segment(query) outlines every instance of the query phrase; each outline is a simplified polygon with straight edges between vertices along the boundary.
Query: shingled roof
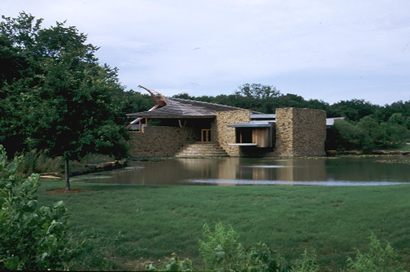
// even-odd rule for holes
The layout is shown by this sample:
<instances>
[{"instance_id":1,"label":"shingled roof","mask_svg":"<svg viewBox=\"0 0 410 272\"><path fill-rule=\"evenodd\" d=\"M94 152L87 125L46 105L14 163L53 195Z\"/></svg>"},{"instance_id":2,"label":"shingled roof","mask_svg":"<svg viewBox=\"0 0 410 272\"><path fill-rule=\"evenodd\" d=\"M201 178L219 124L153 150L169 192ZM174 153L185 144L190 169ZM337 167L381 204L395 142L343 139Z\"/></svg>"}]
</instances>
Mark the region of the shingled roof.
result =
<instances>
[{"instance_id":1,"label":"shingled roof","mask_svg":"<svg viewBox=\"0 0 410 272\"><path fill-rule=\"evenodd\" d=\"M166 105L160 108L156 109L152 111L146 111L135 113L126 114L131 118L136 118L140 117L145 118L206 118L211 118L215 117L215 113L219 111L240 110L242 109L240 108L223 105L205 102L184 99L174 98L166 98Z\"/></svg>"}]
</instances>

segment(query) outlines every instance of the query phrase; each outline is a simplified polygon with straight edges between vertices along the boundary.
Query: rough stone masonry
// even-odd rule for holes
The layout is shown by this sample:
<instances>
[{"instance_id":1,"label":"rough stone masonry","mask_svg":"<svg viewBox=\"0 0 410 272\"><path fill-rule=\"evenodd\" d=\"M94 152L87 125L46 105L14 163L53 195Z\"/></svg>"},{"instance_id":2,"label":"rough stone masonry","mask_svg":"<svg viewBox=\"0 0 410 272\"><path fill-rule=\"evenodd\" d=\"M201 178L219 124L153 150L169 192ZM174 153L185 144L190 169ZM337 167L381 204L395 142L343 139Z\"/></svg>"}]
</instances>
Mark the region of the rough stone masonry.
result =
<instances>
[{"instance_id":1,"label":"rough stone masonry","mask_svg":"<svg viewBox=\"0 0 410 272\"><path fill-rule=\"evenodd\" d=\"M278 108L276 111L276 142L274 154L276 156L294 157L305 156L320 156L325 155L326 123L326 115L325 111L313 109L299 108Z\"/></svg>"}]
</instances>

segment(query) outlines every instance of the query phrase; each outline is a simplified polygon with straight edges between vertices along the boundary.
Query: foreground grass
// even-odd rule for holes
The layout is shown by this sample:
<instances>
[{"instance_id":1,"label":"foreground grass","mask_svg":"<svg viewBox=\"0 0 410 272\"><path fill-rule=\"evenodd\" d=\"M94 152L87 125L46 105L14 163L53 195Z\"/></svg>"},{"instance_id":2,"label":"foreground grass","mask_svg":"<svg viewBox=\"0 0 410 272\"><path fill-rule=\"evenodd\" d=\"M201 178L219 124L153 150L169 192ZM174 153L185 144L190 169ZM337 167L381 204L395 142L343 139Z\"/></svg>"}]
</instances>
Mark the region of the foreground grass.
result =
<instances>
[{"instance_id":1,"label":"foreground grass","mask_svg":"<svg viewBox=\"0 0 410 272\"><path fill-rule=\"evenodd\" d=\"M150 260L154 261L176 252L179 256L188 257L198 260L198 243L204 222L211 225L217 222L232 226L239 233L244 244L249 245L259 241L265 242L287 258L293 259L299 256L305 248L316 250L320 265L326 270L334 270L345 266L347 256L354 256L355 248L363 249L367 248L369 234L373 232L379 239L389 241L402 257L404 262L410 264L410 192L410 185L382 187L359 187L247 186L228 187L218 186L160 186L156 187L120 185L74 183L73 188L82 189L80 193L60 194L50 193L50 189L64 187L62 182L45 181L41 188L40 199L44 204L63 199L69 211L71 229L77 240L87 239L84 254L74 261L74 269L141 269L145 261Z\"/></svg>"}]
</instances>

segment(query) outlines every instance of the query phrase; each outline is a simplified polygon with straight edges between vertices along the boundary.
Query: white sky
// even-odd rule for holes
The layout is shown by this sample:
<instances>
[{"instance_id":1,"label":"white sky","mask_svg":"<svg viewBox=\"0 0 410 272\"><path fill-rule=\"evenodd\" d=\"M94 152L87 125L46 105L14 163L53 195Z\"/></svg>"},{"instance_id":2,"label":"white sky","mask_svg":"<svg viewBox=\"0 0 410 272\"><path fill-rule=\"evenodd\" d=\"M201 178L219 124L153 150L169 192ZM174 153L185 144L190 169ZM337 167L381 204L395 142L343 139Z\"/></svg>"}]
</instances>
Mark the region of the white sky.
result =
<instances>
[{"instance_id":1,"label":"white sky","mask_svg":"<svg viewBox=\"0 0 410 272\"><path fill-rule=\"evenodd\" d=\"M99 0L0 0L0 14L15 17L21 10L45 19L45 25L67 20L67 25L74 25L82 32L88 35L89 42L100 47L98 54L100 61L119 68L119 76L123 85L133 89L139 84L161 91L166 95L186 92L192 95L208 95L229 94L245 83L261 83L275 86L284 93L292 93L333 103L341 100L357 98L380 104L401 100L410 100L410 1L404 0L221 0L194 1L182 0L121 0L113 1Z\"/></svg>"}]
</instances>

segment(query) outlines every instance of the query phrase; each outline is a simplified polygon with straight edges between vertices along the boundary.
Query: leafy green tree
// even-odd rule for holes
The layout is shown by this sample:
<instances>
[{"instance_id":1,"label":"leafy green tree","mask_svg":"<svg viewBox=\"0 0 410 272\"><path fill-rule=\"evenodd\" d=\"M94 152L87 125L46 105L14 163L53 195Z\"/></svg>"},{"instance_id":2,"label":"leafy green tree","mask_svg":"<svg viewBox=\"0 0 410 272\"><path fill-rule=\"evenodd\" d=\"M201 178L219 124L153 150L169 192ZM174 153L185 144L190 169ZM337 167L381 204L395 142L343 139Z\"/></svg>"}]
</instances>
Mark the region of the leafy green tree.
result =
<instances>
[{"instance_id":1,"label":"leafy green tree","mask_svg":"<svg viewBox=\"0 0 410 272\"><path fill-rule=\"evenodd\" d=\"M384 107L380 107L375 113L375 116L378 120L383 121L388 121L391 116L396 113L399 113L408 118L410 117L410 101L399 101L393 103L389 105L385 105Z\"/></svg>"},{"instance_id":2,"label":"leafy green tree","mask_svg":"<svg viewBox=\"0 0 410 272\"><path fill-rule=\"evenodd\" d=\"M365 132L356 125L344 120L337 120L334 126L337 131L337 148L344 150L357 149L361 149L365 146L367 149L370 144L370 140Z\"/></svg>"},{"instance_id":3,"label":"leafy green tree","mask_svg":"<svg viewBox=\"0 0 410 272\"><path fill-rule=\"evenodd\" d=\"M195 97L190 96L189 94L184 92L185 93L180 93L173 96L175 98L186 99L191 100L195 100Z\"/></svg>"},{"instance_id":4,"label":"leafy green tree","mask_svg":"<svg viewBox=\"0 0 410 272\"><path fill-rule=\"evenodd\" d=\"M332 105L331 109L333 116L343 116L353 121L358 121L362 118L369 115L373 114L380 107L376 105L374 105L364 100L357 99L353 99L351 100L345 101L341 101Z\"/></svg>"},{"instance_id":5,"label":"leafy green tree","mask_svg":"<svg viewBox=\"0 0 410 272\"><path fill-rule=\"evenodd\" d=\"M247 83L239 87L239 89L234 93L237 95L246 96L244 97L259 99L267 99L274 98L278 96L279 96L280 92L279 90L272 86L253 83L251 84Z\"/></svg>"},{"instance_id":6,"label":"leafy green tree","mask_svg":"<svg viewBox=\"0 0 410 272\"><path fill-rule=\"evenodd\" d=\"M382 147L383 145L384 131L383 126L380 125L378 121L373 118L369 116L367 116L363 118L356 124L356 127L363 133L363 137L364 141L362 141L360 148L363 149L367 150L371 150L378 147Z\"/></svg>"},{"instance_id":7,"label":"leafy green tree","mask_svg":"<svg viewBox=\"0 0 410 272\"><path fill-rule=\"evenodd\" d=\"M410 116L406 116L402 113L394 113L389 117L388 122L388 123L393 124L399 125L404 127L408 129L410 129Z\"/></svg>"},{"instance_id":8,"label":"leafy green tree","mask_svg":"<svg viewBox=\"0 0 410 272\"><path fill-rule=\"evenodd\" d=\"M220 104L238 107L252 110L264 113L274 113L277 107L293 107L310 108L328 110L329 106L327 103L319 100L306 100L300 96L292 94L281 94L279 90L272 86L253 83L248 85L248 83L239 87L237 91L230 95L204 96L195 97L184 93L179 94L173 97L179 98L195 100Z\"/></svg>"},{"instance_id":9,"label":"leafy green tree","mask_svg":"<svg viewBox=\"0 0 410 272\"><path fill-rule=\"evenodd\" d=\"M1 121L0 130L5 132L3 141L10 139L15 139L20 142L20 150L31 149L45 150L50 156L63 156L65 161L66 188L70 190L69 169L69 160L77 159L91 152L114 155L118 157L125 155L127 135L123 125L124 121L122 108L114 104L124 92L118 81L116 69L112 69L106 65L100 65L95 54L97 48L86 42L87 37L72 26L66 26L62 22L48 28L42 28L41 24L42 20L37 20L31 15L22 12L18 18L10 18L4 17L0 25L0 33L3 39L19 54L24 56L28 63L27 68L19 70L20 78L16 78L3 85L5 103L1 106L1 110L8 117L8 121Z\"/></svg>"},{"instance_id":10,"label":"leafy green tree","mask_svg":"<svg viewBox=\"0 0 410 272\"><path fill-rule=\"evenodd\" d=\"M119 120L125 125L130 121L126 119L126 114L131 113L139 112L149 110L152 106L152 99L149 95L131 90L124 92L118 92L113 98L113 104L115 108L116 112L118 112Z\"/></svg>"},{"instance_id":11,"label":"leafy green tree","mask_svg":"<svg viewBox=\"0 0 410 272\"><path fill-rule=\"evenodd\" d=\"M346 120L338 120L329 132L329 136L333 139L327 139L328 142L336 143L337 148L343 150L356 149L365 151L369 151L380 148L393 148L401 146L407 141L410 136L410 132L404 124L407 121L400 115L396 114L387 122L379 122L374 118L370 116L363 117L359 122L353 122Z\"/></svg>"},{"instance_id":12,"label":"leafy green tree","mask_svg":"<svg viewBox=\"0 0 410 272\"><path fill-rule=\"evenodd\" d=\"M19 54L17 49L12 46L12 42L7 39L1 35L0 38L0 86L15 79L20 77L19 71L26 69L27 62L25 58ZM0 97L4 97L4 94L0 92Z\"/></svg>"}]
</instances>

